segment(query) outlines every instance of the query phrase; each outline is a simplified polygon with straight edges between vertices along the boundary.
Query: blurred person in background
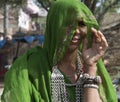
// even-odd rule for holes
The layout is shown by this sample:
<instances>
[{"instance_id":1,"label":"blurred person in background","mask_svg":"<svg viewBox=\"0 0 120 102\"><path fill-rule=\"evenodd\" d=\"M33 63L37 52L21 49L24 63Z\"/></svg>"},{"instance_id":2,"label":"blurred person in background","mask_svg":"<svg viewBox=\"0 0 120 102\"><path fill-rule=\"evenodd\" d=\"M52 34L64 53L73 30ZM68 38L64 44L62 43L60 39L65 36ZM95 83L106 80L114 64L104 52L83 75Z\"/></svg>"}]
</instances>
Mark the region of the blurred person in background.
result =
<instances>
[{"instance_id":1,"label":"blurred person in background","mask_svg":"<svg viewBox=\"0 0 120 102\"><path fill-rule=\"evenodd\" d=\"M4 39L5 43L1 49L0 50L0 77L4 77L4 76L7 71L11 66L10 62L11 64L12 62L11 61L11 57L8 57L8 56L10 52L10 46L12 46L11 39L12 41L12 36L10 35L6 35L4 38L2 35L1 40L2 42ZM9 60L10 60L10 61L9 62Z\"/></svg>"},{"instance_id":2,"label":"blurred person in background","mask_svg":"<svg viewBox=\"0 0 120 102\"><path fill-rule=\"evenodd\" d=\"M4 68L5 68L9 69L11 66L13 60L14 54L15 56L16 46L15 45L16 43L13 44L12 39L12 35L6 35L4 39L5 40L5 44L4 45L0 51L0 53L4 56L2 58L2 62L1 62Z\"/></svg>"}]
</instances>

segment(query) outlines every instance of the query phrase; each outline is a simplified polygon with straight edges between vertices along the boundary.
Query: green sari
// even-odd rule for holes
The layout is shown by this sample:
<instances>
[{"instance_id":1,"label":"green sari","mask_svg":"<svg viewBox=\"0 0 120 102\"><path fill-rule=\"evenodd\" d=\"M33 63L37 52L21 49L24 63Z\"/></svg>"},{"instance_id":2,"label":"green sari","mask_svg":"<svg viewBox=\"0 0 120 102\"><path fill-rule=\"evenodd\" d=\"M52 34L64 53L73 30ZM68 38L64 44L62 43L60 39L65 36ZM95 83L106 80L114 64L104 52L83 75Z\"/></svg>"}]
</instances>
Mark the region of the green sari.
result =
<instances>
[{"instance_id":1,"label":"green sari","mask_svg":"<svg viewBox=\"0 0 120 102\"><path fill-rule=\"evenodd\" d=\"M18 58L13 64L9 71L6 73L5 78L5 85L3 93L1 98L3 102L52 102L51 93L51 79L52 67L60 61L63 57L71 39L73 35L78 24L78 20L82 19L85 23L87 27L87 37L89 40L89 47L91 46L92 38L90 30L91 27L98 29L98 24L96 20L90 10L82 3L78 0L56 0L52 5L49 11L47 18L46 30L45 35L45 39L43 48L39 47L34 47L36 48L31 49L26 53ZM109 75L102 61L102 59L100 59L97 64L98 70L97 69L97 74L101 76L102 80L102 83L99 88L99 92L103 102L117 102L117 99L115 90L113 86ZM79 50L81 51L82 47L81 43Z\"/></svg>"}]
</instances>

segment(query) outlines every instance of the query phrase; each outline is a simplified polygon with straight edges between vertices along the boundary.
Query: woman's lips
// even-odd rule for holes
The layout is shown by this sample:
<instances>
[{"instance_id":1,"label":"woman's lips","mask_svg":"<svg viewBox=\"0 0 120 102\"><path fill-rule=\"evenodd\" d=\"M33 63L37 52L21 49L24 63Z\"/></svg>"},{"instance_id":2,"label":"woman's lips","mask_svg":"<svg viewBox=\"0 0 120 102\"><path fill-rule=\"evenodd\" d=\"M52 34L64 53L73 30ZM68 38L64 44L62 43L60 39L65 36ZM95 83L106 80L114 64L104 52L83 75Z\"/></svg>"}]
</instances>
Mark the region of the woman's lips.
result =
<instances>
[{"instance_id":1,"label":"woman's lips","mask_svg":"<svg viewBox=\"0 0 120 102\"><path fill-rule=\"evenodd\" d=\"M81 37L76 35L72 38L72 42L75 43L79 42L80 38Z\"/></svg>"}]
</instances>

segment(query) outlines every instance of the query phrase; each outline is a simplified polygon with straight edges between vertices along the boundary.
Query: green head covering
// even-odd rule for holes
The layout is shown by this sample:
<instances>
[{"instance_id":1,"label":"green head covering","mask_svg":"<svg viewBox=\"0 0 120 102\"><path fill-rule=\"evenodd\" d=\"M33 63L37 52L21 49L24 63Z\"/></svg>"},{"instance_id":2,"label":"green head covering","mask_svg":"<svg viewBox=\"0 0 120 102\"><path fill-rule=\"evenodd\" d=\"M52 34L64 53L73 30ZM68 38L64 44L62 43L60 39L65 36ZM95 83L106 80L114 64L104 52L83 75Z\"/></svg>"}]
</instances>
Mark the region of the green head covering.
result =
<instances>
[{"instance_id":1,"label":"green head covering","mask_svg":"<svg viewBox=\"0 0 120 102\"><path fill-rule=\"evenodd\" d=\"M48 59L50 64L50 68L52 68L53 65L58 63L62 58L70 41L71 40L76 28L78 24L78 20L83 20L87 27L87 35L89 43L90 45L92 41L91 38L92 38L90 30L92 26L93 27L97 29L98 29L98 24L95 18L91 12L83 3L78 0L56 0L52 5L49 11L47 18L46 30L44 44L43 48L47 51L48 55ZM98 76L99 74L102 78L103 84L99 87L100 94L103 100L103 102L117 102L117 99L115 91L108 73L107 72L101 59L98 62L97 67L98 65Z\"/></svg>"},{"instance_id":2,"label":"green head covering","mask_svg":"<svg viewBox=\"0 0 120 102\"><path fill-rule=\"evenodd\" d=\"M90 28L93 27L97 29L98 29L98 25L97 22L92 14L88 8L82 3L78 0L57 0L52 5L48 14L47 21L47 25L46 29L44 45L43 48L37 47L33 49L31 49L26 53L22 56L17 59L12 65L12 66L5 76L5 84L4 91L1 98L3 102L52 102L51 91L51 74L53 65L57 63L61 60L72 37L78 24L78 20L82 19L85 23L87 27L87 36L89 40L89 41L91 45L91 37ZM107 72L101 59L100 59L97 64L97 74L101 76L102 80L102 83L99 88L99 92L102 99L102 102L117 102L116 92L115 91L109 76L108 72Z\"/></svg>"},{"instance_id":3,"label":"green head covering","mask_svg":"<svg viewBox=\"0 0 120 102\"><path fill-rule=\"evenodd\" d=\"M49 12L48 15L47 20L47 24L44 44L44 48L47 49L48 55L49 55L49 59L51 66L54 64L55 64L60 61L60 60L63 56L70 41L71 40L76 28L77 28L78 22L78 20L83 20L84 22L87 26L87 34L90 41L91 37L90 30L91 27L98 28L98 24L95 18L89 9L82 3L78 0L57 0L59 1L55 1L51 7Z\"/></svg>"}]
</instances>

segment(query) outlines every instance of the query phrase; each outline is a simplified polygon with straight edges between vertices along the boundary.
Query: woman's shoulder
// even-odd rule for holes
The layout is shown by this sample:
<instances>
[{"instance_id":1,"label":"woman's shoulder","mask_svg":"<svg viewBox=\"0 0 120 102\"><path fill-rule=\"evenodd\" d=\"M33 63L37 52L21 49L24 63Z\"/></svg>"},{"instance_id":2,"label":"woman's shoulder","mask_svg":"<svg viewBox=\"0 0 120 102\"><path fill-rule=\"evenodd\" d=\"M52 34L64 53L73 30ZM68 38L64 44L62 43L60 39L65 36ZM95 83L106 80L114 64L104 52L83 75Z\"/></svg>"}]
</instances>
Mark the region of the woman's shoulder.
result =
<instances>
[{"instance_id":1,"label":"woman's shoulder","mask_svg":"<svg viewBox=\"0 0 120 102\"><path fill-rule=\"evenodd\" d=\"M31 55L39 55L35 57L38 57L40 55L45 55L46 51L41 47L39 46L35 46L37 47L31 48L26 52L22 55L17 58L18 61L19 59L19 61L27 58L28 59L29 59Z\"/></svg>"},{"instance_id":2,"label":"woman's shoulder","mask_svg":"<svg viewBox=\"0 0 120 102\"><path fill-rule=\"evenodd\" d=\"M44 60L42 59L47 58L47 54L45 50L46 49L44 49L39 46L37 46L33 48L29 50L28 49L27 56L27 60Z\"/></svg>"},{"instance_id":3,"label":"woman's shoulder","mask_svg":"<svg viewBox=\"0 0 120 102\"><path fill-rule=\"evenodd\" d=\"M35 46L37 47L34 47L28 50L27 53L34 53L45 50L41 47L39 46Z\"/></svg>"},{"instance_id":4,"label":"woman's shoulder","mask_svg":"<svg viewBox=\"0 0 120 102\"><path fill-rule=\"evenodd\" d=\"M31 70L37 70L39 67L42 71L41 67L42 69L42 66L46 65L49 66L48 64L46 51L42 48L38 46L33 48L32 48L27 51L27 52L20 56L13 62L11 67L9 71L7 71L11 73L12 72L20 72L24 70L25 72L25 69L28 73L30 69Z\"/></svg>"},{"instance_id":5,"label":"woman's shoulder","mask_svg":"<svg viewBox=\"0 0 120 102\"><path fill-rule=\"evenodd\" d=\"M42 48L38 46L35 47L30 49L27 51L27 52L20 56L13 62L12 67L16 67L17 68L19 66L21 66L22 69L22 66L27 67L28 66L28 62L37 63L38 61L39 59L39 61L44 59L43 58L43 57L46 58L47 58L46 55L47 55L45 50Z\"/></svg>"}]
</instances>

